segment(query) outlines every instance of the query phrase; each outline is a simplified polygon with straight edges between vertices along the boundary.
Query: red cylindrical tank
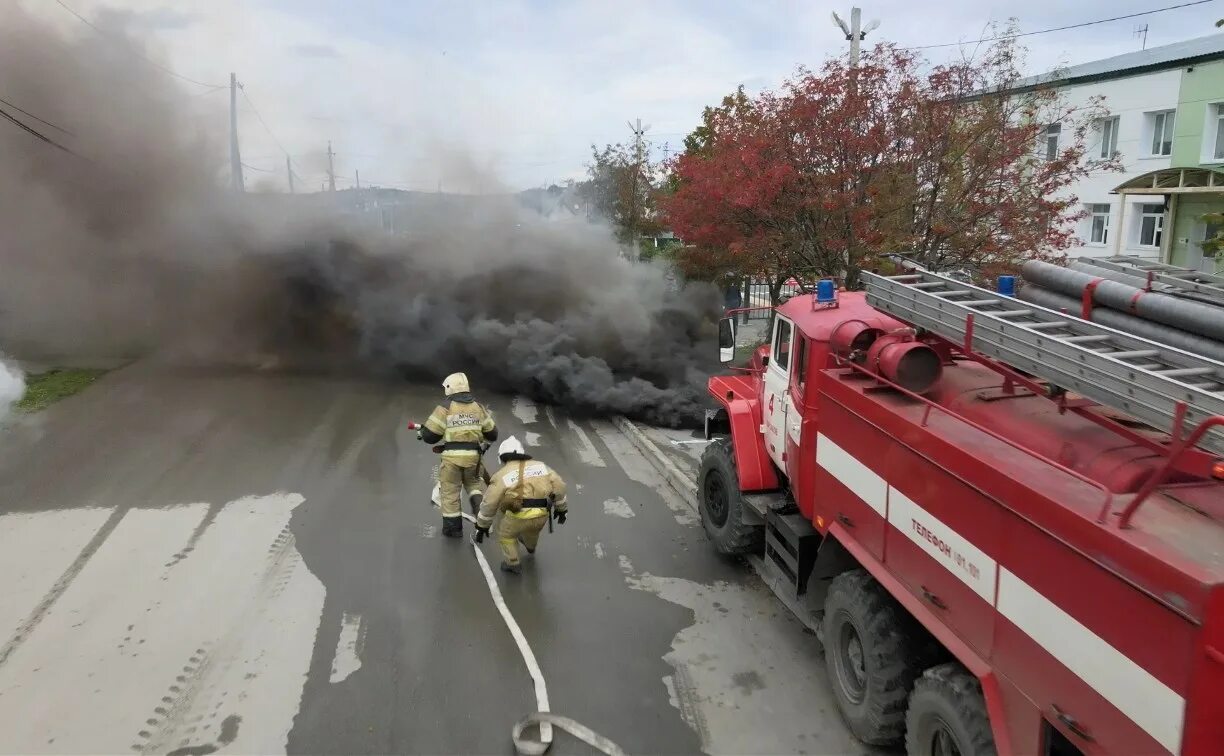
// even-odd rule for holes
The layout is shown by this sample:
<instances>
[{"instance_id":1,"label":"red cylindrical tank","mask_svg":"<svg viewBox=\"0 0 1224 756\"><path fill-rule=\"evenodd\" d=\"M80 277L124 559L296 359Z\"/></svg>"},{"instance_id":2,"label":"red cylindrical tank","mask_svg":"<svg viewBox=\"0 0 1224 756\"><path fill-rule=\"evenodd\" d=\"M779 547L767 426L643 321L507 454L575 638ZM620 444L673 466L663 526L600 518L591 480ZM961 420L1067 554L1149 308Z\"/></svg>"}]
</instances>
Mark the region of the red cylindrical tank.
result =
<instances>
[{"instance_id":1,"label":"red cylindrical tank","mask_svg":"<svg viewBox=\"0 0 1224 756\"><path fill-rule=\"evenodd\" d=\"M942 372L942 361L939 356L931 347L914 339L912 333L890 333L877 337L868 351L865 367L907 390L921 394L931 389L937 382Z\"/></svg>"},{"instance_id":2,"label":"red cylindrical tank","mask_svg":"<svg viewBox=\"0 0 1224 756\"><path fill-rule=\"evenodd\" d=\"M840 323L834 328L829 337L830 347L834 354L844 359L850 357L853 352L865 352L879 336L881 331L862 320L850 319Z\"/></svg>"}]
</instances>

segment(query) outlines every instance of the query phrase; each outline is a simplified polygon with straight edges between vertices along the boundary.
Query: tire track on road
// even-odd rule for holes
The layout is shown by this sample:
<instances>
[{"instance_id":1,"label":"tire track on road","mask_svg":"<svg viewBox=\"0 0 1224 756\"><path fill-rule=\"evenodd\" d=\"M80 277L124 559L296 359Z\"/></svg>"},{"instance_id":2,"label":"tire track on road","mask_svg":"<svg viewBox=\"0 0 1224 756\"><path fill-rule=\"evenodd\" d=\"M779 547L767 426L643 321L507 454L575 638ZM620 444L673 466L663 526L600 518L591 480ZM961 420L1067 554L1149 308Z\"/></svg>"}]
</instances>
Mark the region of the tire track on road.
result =
<instances>
[{"instance_id":1,"label":"tire track on road","mask_svg":"<svg viewBox=\"0 0 1224 756\"><path fill-rule=\"evenodd\" d=\"M13 653L33 632L87 564L92 557L115 529L131 507L116 507L112 513L35 608L24 622L19 625L14 633L0 650L0 666L3 666Z\"/></svg>"}]
</instances>

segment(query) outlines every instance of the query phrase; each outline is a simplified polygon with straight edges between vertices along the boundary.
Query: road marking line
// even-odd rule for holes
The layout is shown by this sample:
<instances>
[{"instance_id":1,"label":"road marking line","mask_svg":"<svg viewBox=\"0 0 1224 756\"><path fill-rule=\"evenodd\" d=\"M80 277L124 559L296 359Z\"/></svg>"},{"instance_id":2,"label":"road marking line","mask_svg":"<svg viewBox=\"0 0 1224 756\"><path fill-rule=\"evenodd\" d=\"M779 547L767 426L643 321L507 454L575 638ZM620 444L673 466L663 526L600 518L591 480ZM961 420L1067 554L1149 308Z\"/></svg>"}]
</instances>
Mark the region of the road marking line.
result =
<instances>
[{"instance_id":1,"label":"road marking line","mask_svg":"<svg viewBox=\"0 0 1224 756\"><path fill-rule=\"evenodd\" d=\"M334 684L344 681L354 672L361 668L362 662L360 657L364 644L363 620L362 615L344 612L342 617L341 628L333 661L329 682Z\"/></svg>"},{"instance_id":2,"label":"road marking line","mask_svg":"<svg viewBox=\"0 0 1224 756\"><path fill-rule=\"evenodd\" d=\"M578 439L577 452L581 460L587 464L597 467L606 467L606 463L599 454L597 450L584 430L571 419L567 419L567 423L570 429L574 432Z\"/></svg>"},{"instance_id":3,"label":"road marking line","mask_svg":"<svg viewBox=\"0 0 1224 756\"><path fill-rule=\"evenodd\" d=\"M605 513L609 515L627 519L635 517L635 513L631 507L622 496L604 500L603 506Z\"/></svg>"},{"instance_id":4,"label":"road marking line","mask_svg":"<svg viewBox=\"0 0 1224 756\"><path fill-rule=\"evenodd\" d=\"M524 424L533 424L537 422L538 418L538 409L536 404L531 400L525 397L517 396L512 401L512 413Z\"/></svg>"},{"instance_id":5,"label":"road marking line","mask_svg":"<svg viewBox=\"0 0 1224 756\"><path fill-rule=\"evenodd\" d=\"M14 629L13 634L0 650L0 667L4 664L12 654L31 634L80 573L92 557L115 529L130 509L126 507L114 509L106 520L23 623Z\"/></svg>"}]
</instances>

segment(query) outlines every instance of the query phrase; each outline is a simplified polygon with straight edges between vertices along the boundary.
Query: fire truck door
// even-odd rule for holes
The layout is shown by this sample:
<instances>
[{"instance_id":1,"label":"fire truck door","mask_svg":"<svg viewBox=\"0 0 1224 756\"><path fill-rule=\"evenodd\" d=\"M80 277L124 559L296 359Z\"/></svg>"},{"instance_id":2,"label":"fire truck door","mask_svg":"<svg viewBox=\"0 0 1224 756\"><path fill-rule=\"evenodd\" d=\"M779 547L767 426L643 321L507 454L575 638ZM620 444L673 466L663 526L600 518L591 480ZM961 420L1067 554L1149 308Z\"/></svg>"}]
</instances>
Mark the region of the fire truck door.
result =
<instances>
[{"instance_id":1,"label":"fire truck door","mask_svg":"<svg viewBox=\"0 0 1224 756\"><path fill-rule=\"evenodd\" d=\"M774 333L769 363L764 378L763 432L770 457L781 470L787 469L784 460L786 448L786 424L793 324L779 315L775 320Z\"/></svg>"}]
</instances>

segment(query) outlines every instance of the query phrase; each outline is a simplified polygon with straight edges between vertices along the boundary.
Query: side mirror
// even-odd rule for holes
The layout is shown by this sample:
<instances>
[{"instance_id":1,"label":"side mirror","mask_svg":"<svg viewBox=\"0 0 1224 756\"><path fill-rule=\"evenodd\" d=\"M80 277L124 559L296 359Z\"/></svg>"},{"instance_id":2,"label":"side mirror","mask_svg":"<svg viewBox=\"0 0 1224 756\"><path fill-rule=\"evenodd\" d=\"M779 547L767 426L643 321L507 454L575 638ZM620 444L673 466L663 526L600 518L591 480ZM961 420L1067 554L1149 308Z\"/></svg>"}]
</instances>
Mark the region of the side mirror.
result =
<instances>
[{"instance_id":1,"label":"side mirror","mask_svg":"<svg viewBox=\"0 0 1224 756\"><path fill-rule=\"evenodd\" d=\"M722 318L719 322L719 359L722 364L728 364L734 360L735 352L735 329L733 317Z\"/></svg>"}]
</instances>

